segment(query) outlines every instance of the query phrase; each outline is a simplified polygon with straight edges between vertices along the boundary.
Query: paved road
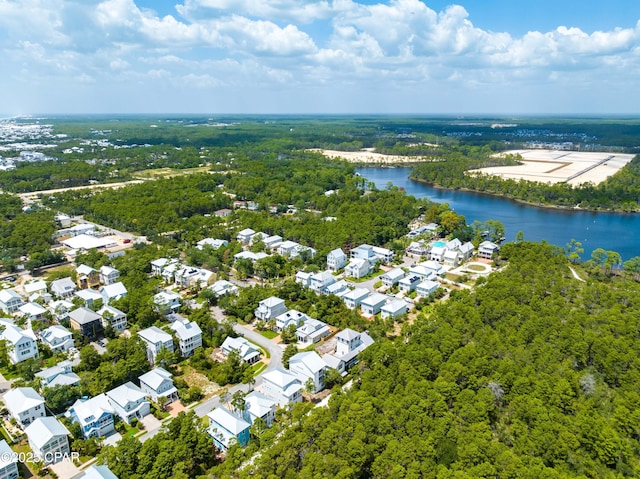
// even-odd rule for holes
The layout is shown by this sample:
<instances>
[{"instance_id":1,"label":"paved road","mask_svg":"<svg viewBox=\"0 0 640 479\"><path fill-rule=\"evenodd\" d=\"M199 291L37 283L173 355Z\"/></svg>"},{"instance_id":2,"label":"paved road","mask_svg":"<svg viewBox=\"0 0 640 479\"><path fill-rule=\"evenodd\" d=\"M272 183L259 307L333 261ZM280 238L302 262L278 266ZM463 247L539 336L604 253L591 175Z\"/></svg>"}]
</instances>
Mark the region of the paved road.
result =
<instances>
[{"instance_id":1,"label":"paved road","mask_svg":"<svg viewBox=\"0 0 640 479\"><path fill-rule=\"evenodd\" d=\"M267 367L263 372L268 372L278 367L282 367L282 358L283 350L281 346L266 338L260 334L243 325L234 324L233 329L238 334L257 344L268 351L271 356ZM213 409L221 405L220 396L215 396L193 408L197 415L201 417L205 415ZM250 386L246 384L238 384L228 389L229 394L232 395L238 391L249 392ZM214 308L214 316L219 318L222 313L219 309ZM261 375L256 377L255 388L261 384Z\"/></svg>"}]
</instances>

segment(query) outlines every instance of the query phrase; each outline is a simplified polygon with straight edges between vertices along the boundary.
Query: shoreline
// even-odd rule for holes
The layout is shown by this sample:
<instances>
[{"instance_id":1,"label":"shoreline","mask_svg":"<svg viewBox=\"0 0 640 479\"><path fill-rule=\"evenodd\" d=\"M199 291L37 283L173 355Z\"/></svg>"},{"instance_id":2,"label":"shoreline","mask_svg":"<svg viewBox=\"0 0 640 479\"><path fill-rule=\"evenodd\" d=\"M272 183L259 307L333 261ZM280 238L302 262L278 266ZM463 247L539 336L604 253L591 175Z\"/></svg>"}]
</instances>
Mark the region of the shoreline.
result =
<instances>
[{"instance_id":1,"label":"shoreline","mask_svg":"<svg viewBox=\"0 0 640 479\"><path fill-rule=\"evenodd\" d=\"M627 214L632 215L640 213L640 208L633 211L626 211L617 209L605 208L598 209L590 208L585 208L577 206L572 207L568 206L548 204L539 203L535 203L515 198L502 194L483 191L466 188L453 188L445 187L429 182L425 180L416 178L409 175L408 179L440 190L459 191L479 194L506 199L521 204L544 209L559 210L563 210L567 212L576 212L580 211L584 212L603 213L608 213Z\"/></svg>"}]
</instances>

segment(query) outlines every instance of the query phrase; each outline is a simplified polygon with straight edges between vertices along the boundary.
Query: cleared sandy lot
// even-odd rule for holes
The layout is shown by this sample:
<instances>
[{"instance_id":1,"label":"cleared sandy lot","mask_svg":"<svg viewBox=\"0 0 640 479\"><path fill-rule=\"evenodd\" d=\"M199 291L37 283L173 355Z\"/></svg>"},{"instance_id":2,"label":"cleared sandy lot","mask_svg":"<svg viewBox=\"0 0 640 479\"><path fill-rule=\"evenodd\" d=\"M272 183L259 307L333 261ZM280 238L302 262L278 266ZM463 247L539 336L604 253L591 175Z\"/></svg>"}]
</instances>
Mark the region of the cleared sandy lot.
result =
<instances>
[{"instance_id":1,"label":"cleared sandy lot","mask_svg":"<svg viewBox=\"0 0 640 479\"><path fill-rule=\"evenodd\" d=\"M566 182L572 185L578 185L589 182L597 185L618 171L633 159L634 155L602 152L585 152L546 150L513 150L504 153L519 154L523 157L523 164L518 166L498 167L485 168L480 170L470 170L518 180L522 179L552 184L560 182Z\"/></svg>"},{"instance_id":2,"label":"cleared sandy lot","mask_svg":"<svg viewBox=\"0 0 640 479\"><path fill-rule=\"evenodd\" d=\"M382 164L414 162L424 160L427 158L418 157L386 155L374 152L372 148L353 152L329 150L315 149L309 150L319 152L331 159L339 158L349 162L360 163Z\"/></svg>"}]
</instances>

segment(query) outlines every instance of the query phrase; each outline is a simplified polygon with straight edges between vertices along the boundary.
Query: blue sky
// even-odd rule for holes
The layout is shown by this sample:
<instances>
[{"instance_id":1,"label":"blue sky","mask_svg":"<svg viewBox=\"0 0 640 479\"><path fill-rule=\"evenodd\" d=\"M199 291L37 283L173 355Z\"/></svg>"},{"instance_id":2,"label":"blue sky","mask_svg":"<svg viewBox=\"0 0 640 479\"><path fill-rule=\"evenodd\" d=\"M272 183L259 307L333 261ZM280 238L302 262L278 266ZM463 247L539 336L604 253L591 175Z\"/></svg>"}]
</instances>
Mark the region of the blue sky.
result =
<instances>
[{"instance_id":1,"label":"blue sky","mask_svg":"<svg viewBox=\"0 0 640 479\"><path fill-rule=\"evenodd\" d=\"M458 2L432 0L0 0L0 111L4 114L102 113L303 113L528 114L637 114L640 103L640 1L583 1L566 0L523 2L512 0L462 0Z\"/></svg>"}]
</instances>

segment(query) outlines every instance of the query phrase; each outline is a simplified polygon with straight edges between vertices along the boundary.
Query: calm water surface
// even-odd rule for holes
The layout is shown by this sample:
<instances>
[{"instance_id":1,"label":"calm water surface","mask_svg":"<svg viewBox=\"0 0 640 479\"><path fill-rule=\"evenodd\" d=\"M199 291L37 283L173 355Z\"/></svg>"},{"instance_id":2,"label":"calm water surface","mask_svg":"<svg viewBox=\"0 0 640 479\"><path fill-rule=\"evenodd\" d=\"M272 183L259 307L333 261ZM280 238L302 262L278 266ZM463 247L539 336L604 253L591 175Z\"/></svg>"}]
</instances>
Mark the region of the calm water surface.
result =
<instances>
[{"instance_id":1,"label":"calm water surface","mask_svg":"<svg viewBox=\"0 0 640 479\"><path fill-rule=\"evenodd\" d=\"M396 186L405 189L407 193L418 198L426 198L439 203L447 203L459 214L464 215L469 224L475 220L484 221L491 219L501 221L505 226L507 242L514 240L518 231L522 231L526 241L544 241L563 247L573 238L583 243L585 251L582 256L583 260L589 259L593 249L600 248L618 252L624 260L640 255L640 214L608 213L550 209L531 206L504 199L476 193L451 190L438 189L408 179L411 168L358 168L357 170L362 176L375 183L379 189L384 189L389 182Z\"/></svg>"}]
</instances>

